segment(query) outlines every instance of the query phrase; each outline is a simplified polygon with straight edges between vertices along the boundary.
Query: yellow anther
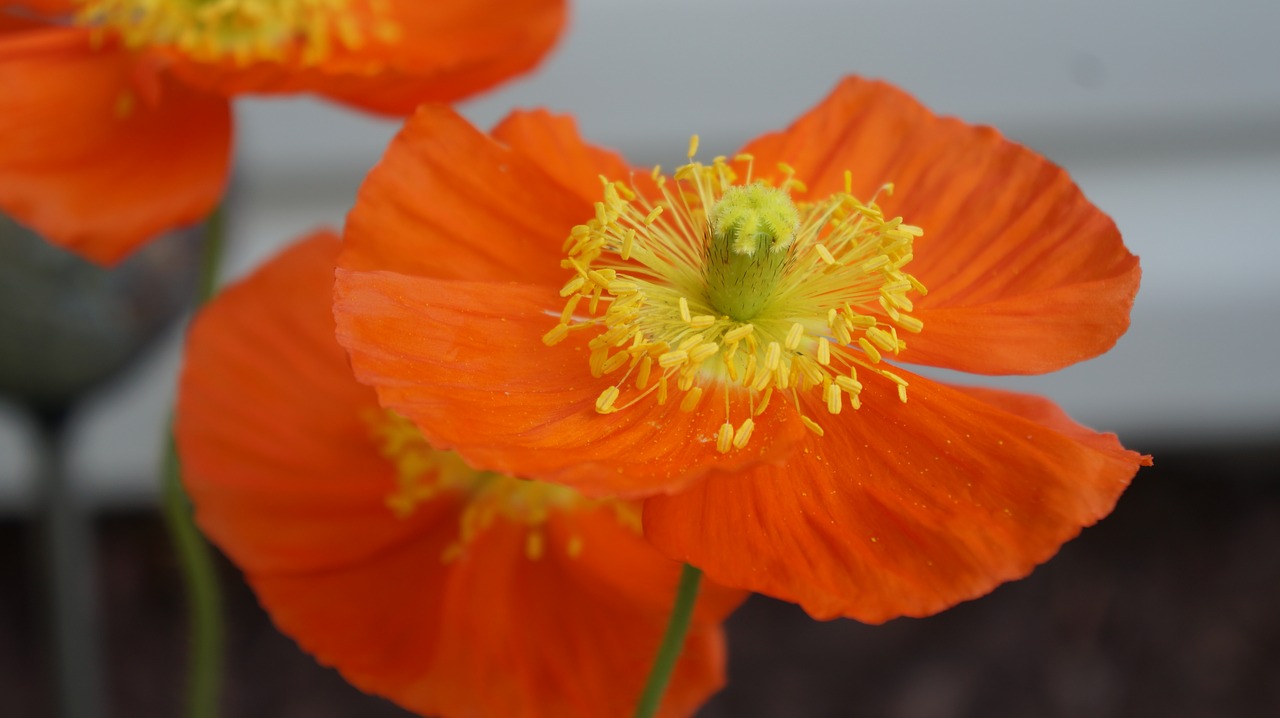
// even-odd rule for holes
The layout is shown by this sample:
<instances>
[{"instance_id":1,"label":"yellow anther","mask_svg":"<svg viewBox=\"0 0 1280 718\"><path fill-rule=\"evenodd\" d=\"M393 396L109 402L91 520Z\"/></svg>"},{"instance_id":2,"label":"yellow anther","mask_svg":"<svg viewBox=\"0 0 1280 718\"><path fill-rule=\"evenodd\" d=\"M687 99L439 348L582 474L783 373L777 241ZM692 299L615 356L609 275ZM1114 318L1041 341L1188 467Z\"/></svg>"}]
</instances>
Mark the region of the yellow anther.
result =
<instances>
[{"instance_id":1,"label":"yellow anther","mask_svg":"<svg viewBox=\"0 0 1280 718\"><path fill-rule=\"evenodd\" d=\"M699 365L705 360L718 353L720 348L718 344L714 343L706 343L698 346L689 352L689 362L693 365Z\"/></svg>"},{"instance_id":2,"label":"yellow anther","mask_svg":"<svg viewBox=\"0 0 1280 718\"><path fill-rule=\"evenodd\" d=\"M790 328L786 337L785 342L786 349L794 351L798 348L804 333L804 327L799 323L793 323Z\"/></svg>"},{"instance_id":3,"label":"yellow anther","mask_svg":"<svg viewBox=\"0 0 1280 718\"><path fill-rule=\"evenodd\" d=\"M825 337L821 337L817 343L817 360L819 364L825 367L830 365L831 358L830 351L830 341Z\"/></svg>"},{"instance_id":4,"label":"yellow anther","mask_svg":"<svg viewBox=\"0 0 1280 718\"><path fill-rule=\"evenodd\" d=\"M876 327L866 329L865 336L882 351L893 352L897 351L897 343L888 333Z\"/></svg>"},{"instance_id":5,"label":"yellow anther","mask_svg":"<svg viewBox=\"0 0 1280 718\"><path fill-rule=\"evenodd\" d=\"M737 342L753 333L755 327L751 324L742 324L726 332L723 338L726 343L732 343Z\"/></svg>"},{"instance_id":6,"label":"yellow anther","mask_svg":"<svg viewBox=\"0 0 1280 718\"><path fill-rule=\"evenodd\" d=\"M904 378L886 369L879 370L880 375L899 385L904 386L908 386L908 381Z\"/></svg>"},{"instance_id":7,"label":"yellow anther","mask_svg":"<svg viewBox=\"0 0 1280 718\"><path fill-rule=\"evenodd\" d=\"M847 322L843 319L831 326L841 346L848 346L852 341L852 337Z\"/></svg>"},{"instance_id":8,"label":"yellow anther","mask_svg":"<svg viewBox=\"0 0 1280 718\"><path fill-rule=\"evenodd\" d=\"M856 342L872 363L879 363L882 357L877 349L864 337L859 337Z\"/></svg>"},{"instance_id":9,"label":"yellow anther","mask_svg":"<svg viewBox=\"0 0 1280 718\"><path fill-rule=\"evenodd\" d=\"M620 258L625 261L630 259L634 248L635 229L628 229L624 234L620 254Z\"/></svg>"},{"instance_id":10,"label":"yellow anther","mask_svg":"<svg viewBox=\"0 0 1280 718\"><path fill-rule=\"evenodd\" d=\"M760 401L753 410L753 415L758 416L766 410L769 404L773 391L773 387L768 387L763 393Z\"/></svg>"},{"instance_id":11,"label":"yellow anther","mask_svg":"<svg viewBox=\"0 0 1280 718\"><path fill-rule=\"evenodd\" d=\"M696 156L699 144L699 136L695 134L690 137L687 156L691 161Z\"/></svg>"},{"instance_id":12,"label":"yellow anther","mask_svg":"<svg viewBox=\"0 0 1280 718\"><path fill-rule=\"evenodd\" d=\"M733 436L733 447L741 449L747 445L754 428L754 422L752 418L747 418L736 431Z\"/></svg>"},{"instance_id":13,"label":"yellow anther","mask_svg":"<svg viewBox=\"0 0 1280 718\"><path fill-rule=\"evenodd\" d=\"M716 446L719 453L727 453L730 449L733 443L734 435L734 428L730 423L726 422L720 426L717 436Z\"/></svg>"},{"instance_id":14,"label":"yellow anther","mask_svg":"<svg viewBox=\"0 0 1280 718\"><path fill-rule=\"evenodd\" d=\"M678 303L681 320L687 323L691 323L692 318L688 302L686 297L680 296L678 302Z\"/></svg>"},{"instance_id":15,"label":"yellow anther","mask_svg":"<svg viewBox=\"0 0 1280 718\"><path fill-rule=\"evenodd\" d=\"M645 225L650 225L663 213L663 206L656 206L645 216L643 221Z\"/></svg>"},{"instance_id":16,"label":"yellow anther","mask_svg":"<svg viewBox=\"0 0 1280 718\"><path fill-rule=\"evenodd\" d=\"M695 329L704 329L713 325L716 321L716 317L712 315L698 315L693 317L690 322L690 326Z\"/></svg>"},{"instance_id":17,"label":"yellow anther","mask_svg":"<svg viewBox=\"0 0 1280 718\"><path fill-rule=\"evenodd\" d=\"M569 325L562 323L556 325L553 329L547 332L542 339L544 344L548 346L552 346L564 340L569 335Z\"/></svg>"},{"instance_id":18,"label":"yellow anther","mask_svg":"<svg viewBox=\"0 0 1280 718\"><path fill-rule=\"evenodd\" d=\"M559 293L561 297L566 297L577 292L585 285L586 281L585 277L579 275L572 278L563 286Z\"/></svg>"},{"instance_id":19,"label":"yellow anther","mask_svg":"<svg viewBox=\"0 0 1280 718\"><path fill-rule=\"evenodd\" d=\"M680 406L680 410L686 412L691 412L697 407L703 394L703 389L699 386L694 386L687 391L682 399Z\"/></svg>"},{"instance_id":20,"label":"yellow anther","mask_svg":"<svg viewBox=\"0 0 1280 718\"><path fill-rule=\"evenodd\" d=\"M759 371L751 385L751 389L758 392L763 390L773 382L774 376L774 372L767 368Z\"/></svg>"},{"instance_id":21,"label":"yellow anther","mask_svg":"<svg viewBox=\"0 0 1280 718\"><path fill-rule=\"evenodd\" d=\"M771 371L776 371L779 364L781 353L781 347L775 340L768 344L765 356L765 368Z\"/></svg>"},{"instance_id":22,"label":"yellow anther","mask_svg":"<svg viewBox=\"0 0 1280 718\"><path fill-rule=\"evenodd\" d=\"M614 410L614 403L620 394L620 390L615 386L610 386L601 392L595 404L597 412L602 413L609 413Z\"/></svg>"},{"instance_id":23,"label":"yellow anther","mask_svg":"<svg viewBox=\"0 0 1280 718\"><path fill-rule=\"evenodd\" d=\"M816 252L827 265L834 265L838 262L828 249L822 244L816 244L814 247Z\"/></svg>"},{"instance_id":24,"label":"yellow anther","mask_svg":"<svg viewBox=\"0 0 1280 718\"><path fill-rule=\"evenodd\" d=\"M829 414L837 415L841 412L842 404L841 400L842 394L840 387L833 383L826 386L824 392Z\"/></svg>"},{"instance_id":25,"label":"yellow anther","mask_svg":"<svg viewBox=\"0 0 1280 718\"><path fill-rule=\"evenodd\" d=\"M900 314L895 320L899 327L906 331L913 333L920 333L923 329L924 325L923 321L910 315Z\"/></svg>"},{"instance_id":26,"label":"yellow anther","mask_svg":"<svg viewBox=\"0 0 1280 718\"><path fill-rule=\"evenodd\" d=\"M802 424L811 431L820 437L824 436L824 431L821 426L807 416L802 415L801 420Z\"/></svg>"},{"instance_id":27,"label":"yellow anther","mask_svg":"<svg viewBox=\"0 0 1280 718\"><path fill-rule=\"evenodd\" d=\"M629 361L630 357L627 353L620 352L608 358L602 366L602 374L607 375L618 369Z\"/></svg>"},{"instance_id":28,"label":"yellow anther","mask_svg":"<svg viewBox=\"0 0 1280 718\"><path fill-rule=\"evenodd\" d=\"M646 389L651 375L653 360L651 355L646 355L641 358L638 368L636 379L636 388L640 390Z\"/></svg>"},{"instance_id":29,"label":"yellow anther","mask_svg":"<svg viewBox=\"0 0 1280 718\"><path fill-rule=\"evenodd\" d=\"M870 273L880 269L890 264L890 260L887 255L881 254L865 261L857 268L864 273Z\"/></svg>"},{"instance_id":30,"label":"yellow anther","mask_svg":"<svg viewBox=\"0 0 1280 718\"><path fill-rule=\"evenodd\" d=\"M688 352L684 350L673 350L660 355L658 359L659 365L663 368L669 368L681 365L688 361Z\"/></svg>"},{"instance_id":31,"label":"yellow anther","mask_svg":"<svg viewBox=\"0 0 1280 718\"><path fill-rule=\"evenodd\" d=\"M703 342L704 338L703 334L699 333L687 337L680 342L677 347L678 350L690 350Z\"/></svg>"},{"instance_id":32,"label":"yellow anther","mask_svg":"<svg viewBox=\"0 0 1280 718\"><path fill-rule=\"evenodd\" d=\"M833 380L835 384L852 395L856 395L862 391L863 385L854 379L843 375L836 375Z\"/></svg>"}]
</instances>

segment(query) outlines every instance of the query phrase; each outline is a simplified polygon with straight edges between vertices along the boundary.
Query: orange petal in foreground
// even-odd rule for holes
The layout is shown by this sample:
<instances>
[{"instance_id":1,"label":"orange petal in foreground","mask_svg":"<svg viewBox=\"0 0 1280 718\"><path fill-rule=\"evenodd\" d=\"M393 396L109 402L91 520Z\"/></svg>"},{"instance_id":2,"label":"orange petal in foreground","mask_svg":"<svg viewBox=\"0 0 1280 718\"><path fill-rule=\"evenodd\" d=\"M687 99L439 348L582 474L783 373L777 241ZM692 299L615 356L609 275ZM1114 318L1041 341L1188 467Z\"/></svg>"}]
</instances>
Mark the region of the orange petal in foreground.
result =
<instances>
[{"instance_id":1,"label":"orange petal in foreground","mask_svg":"<svg viewBox=\"0 0 1280 718\"><path fill-rule=\"evenodd\" d=\"M332 234L320 233L290 249L240 285L231 287L202 312L192 327L181 381L176 433L200 527L241 567L279 628L356 685L425 715L464 718L627 716L633 709L669 613L680 565L655 552L640 535L638 506L614 500L593 501L562 487L472 471L451 454L432 450L413 426L380 408L372 390L354 382L334 335L329 288L339 245ZM664 716L688 716L723 683L724 647L719 621L741 600L741 593L709 585L700 600L692 636L663 709Z\"/></svg>"},{"instance_id":2,"label":"orange petal in foreground","mask_svg":"<svg viewBox=\"0 0 1280 718\"><path fill-rule=\"evenodd\" d=\"M0 36L0 150L0 208L49 239L100 263L112 264L145 241L167 229L201 220L217 204L227 180L231 137L230 111L226 100L178 84L112 42L94 45L87 30L29 26Z\"/></svg>"},{"instance_id":3,"label":"orange petal in foreground","mask_svg":"<svg viewBox=\"0 0 1280 718\"><path fill-rule=\"evenodd\" d=\"M1042 398L988 390L952 388L913 376L911 400L906 404L872 394L877 390L869 384L858 419L824 438L813 437L787 465L712 477L684 493L645 502L645 533L667 554L705 568L713 579L798 602L817 619L847 616L875 624L901 615L926 616L987 592L1003 581L1022 578L1086 526L1108 514L1139 466L1151 461L1122 447L1113 435L1095 433L1070 421L1056 406Z\"/></svg>"},{"instance_id":4,"label":"orange petal in foreground","mask_svg":"<svg viewBox=\"0 0 1280 718\"><path fill-rule=\"evenodd\" d=\"M657 545L720 580L799 602L818 617L845 615L871 621L933 612L1026 573L1084 527L1106 514L1145 458L1074 424L1032 399L948 389L898 368L910 361L984 373L1048 371L1107 350L1126 327L1140 272L1113 225L1053 164L989 130L938 117L889 85L850 78L787 130L765 135L731 157L698 162L695 136L687 163L670 173L609 169L611 159L541 113L516 113L486 139L446 108L425 108L412 117L365 183L351 217L334 300L339 336L361 381L375 386L381 399L474 464L608 493L652 497L647 521ZM573 219L594 170L599 199ZM590 486L568 466L573 456L592 463ZM564 152L534 149L530 136Z\"/></svg>"}]
</instances>

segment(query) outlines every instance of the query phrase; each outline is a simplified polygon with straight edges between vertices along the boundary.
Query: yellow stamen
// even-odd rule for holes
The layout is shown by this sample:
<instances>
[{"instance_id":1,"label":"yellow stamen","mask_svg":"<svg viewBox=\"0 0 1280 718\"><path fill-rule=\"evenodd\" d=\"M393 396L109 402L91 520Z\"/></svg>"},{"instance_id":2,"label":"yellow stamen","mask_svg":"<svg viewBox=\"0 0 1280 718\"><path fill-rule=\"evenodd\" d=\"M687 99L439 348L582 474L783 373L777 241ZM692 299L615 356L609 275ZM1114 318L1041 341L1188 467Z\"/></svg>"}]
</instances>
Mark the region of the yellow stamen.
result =
<instances>
[{"instance_id":1,"label":"yellow stamen","mask_svg":"<svg viewBox=\"0 0 1280 718\"><path fill-rule=\"evenodd\" d=\"M716 438L716 449L725 452L744 448L754 431L754 418L767 411L774 388L798 398L800 393L819 392L829 415L836 416L847 403L855 410L861 407L859 369L896 385L901 400L907 391L883 361L907 349L898 332L919 333L925 326L912 315L914 294L923 294L923 285L905 270L914 257L913 241L922 231L852 196L852 175L846 175L844 191L810 202L792 198L805 187L792 166L780 163L773 185L758 178L740 184L734 166L719 157L707 165L693 160L675 170L673 182L656 166L651 174L658 195L649 197L636 185L602 178L602 197L592 218L568 232L563 266L572 273L562 291L567 303L561 318L568 328L551 327L543 341L562 341L580 327L592 335L585 347L592 375L603 377L625 366L628 372L602 390L596 407L619 412L644 399L665 404L671 381L682 393L680 408L693 411L708 391L725 400L726 421ZM821 437L824 428L805 415L803 424ZM734 157L750 171L752 157ZM694 136L689 149L696 153L698 141Z\"/></svg>"},{"instance_id":2,"label":"yellow stamen","mask_svg":"<svg viewBox=\"0 0 1280 718\"><path fill-rule=\"evenodd\" d=\"M244 66L256 62L300 61L303 65L316 65L341 50L355 50L373 43L394 43L400 41L401 29L391 18L387 0L376 0L361 4L361 12L356 12L352 0L80 0L75 20L84 26L113 28L129 47L174 47L197 61L212 62L228 59Z\"/></svg>"},{"instance_id":3,"label":"yellow stamen","mask_svg":"<svg viewBox=\"0 0 1280 718\"><path fill-rule=\"evenodd\" d=\"M368 426L371 440L395 469L395 487L387 497L386 504L396 518L404 519L413 514L423 502L448 497L450 505L460 504L457 540L450 543L439 556L442 562L456 561L465 555L468 545L497 521L525 526L523 554L529 560L538 561L557 546L549 545L545 527L551 516L558 512L610 511L623 528L637 534L641 531L638 506L626 501L589 499L569 488L547 483L517 479L499 474L472 470L454 453L434 450L411 423L396 414L370 410L363 418ZM562 548L569 557L578 557L585 548L581 536L572 536Z\"/></svg>"}]
</instances>

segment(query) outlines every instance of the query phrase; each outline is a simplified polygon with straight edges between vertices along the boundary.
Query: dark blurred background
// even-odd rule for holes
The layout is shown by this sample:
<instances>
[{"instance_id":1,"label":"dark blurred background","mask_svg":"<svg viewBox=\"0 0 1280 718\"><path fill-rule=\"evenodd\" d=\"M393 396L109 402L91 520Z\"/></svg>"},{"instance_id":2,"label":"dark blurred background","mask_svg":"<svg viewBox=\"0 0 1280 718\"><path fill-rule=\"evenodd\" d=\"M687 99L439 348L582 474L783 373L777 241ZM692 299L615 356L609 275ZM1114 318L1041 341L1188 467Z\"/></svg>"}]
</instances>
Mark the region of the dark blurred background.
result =
<instances>
[{"instance_id":1,"label":"dark blurred background","mask_svg":"<svg viewBox=\"0 0 1280 718\"><path fill-rule=\"evenodd\" d=\"M1142 472L1113 515L1081 535L1030 577L929 619L900 619L878 627L849 621L815 622L791 605L755 596L728 621L730 685L699 713L699 718L993 717L1132 718L1260 717L1280 715L1280 610L1280 446L1242 445L1215 449L1151 446L1157 465ZM104 624L105 680L111 717L178 716L184 656L184 599L165 531L151 511L111 511L96 519L97 610ZM223 715L236 718L392 718L411 715L348 686L334 671L320 667L274 629L232 565L219 561L227 603L227 679ZM11 517L0 521L0 716L50 718L41 596L32 559L33 526Z\"/></svg>"}]
</instances>

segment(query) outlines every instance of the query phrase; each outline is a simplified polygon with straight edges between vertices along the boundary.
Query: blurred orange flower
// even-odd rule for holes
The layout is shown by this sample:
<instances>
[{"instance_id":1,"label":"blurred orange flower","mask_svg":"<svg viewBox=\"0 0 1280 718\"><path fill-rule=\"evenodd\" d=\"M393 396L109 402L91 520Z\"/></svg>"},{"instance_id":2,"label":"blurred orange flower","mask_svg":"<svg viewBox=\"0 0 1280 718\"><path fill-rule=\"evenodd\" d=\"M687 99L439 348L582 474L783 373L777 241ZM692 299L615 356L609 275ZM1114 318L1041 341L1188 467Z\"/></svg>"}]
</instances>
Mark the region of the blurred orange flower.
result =
<instances>
[{"instance_id":1,"label":"blurred orange flower","mask_svg":"<svg viewBox=\"0 0 1280 718\"><path fill-rule=\"evenodd\" d=\"M329 297L339 241L323 231L296 245L244 282L221 293L197 318L189 334L175 429L187 485L202 529L239 565L280 629L362 689L385 696L418 713L456 717L630 716L663 631L681 567L652 550L640 534L638 505L616 500L591 500L563 487L470 470L455 455L431 450L412 426L379 408L373 390L356 383L334 333ZM723 683L724 645L719 623L744 594L705 583L691 636L663 710L666 716L688 716Z\"/></svg>"},{"instance_id":2,"label":"blurred orange flower","mask_svg":"<svg viewBox=\"0 0 1280 718\"><path fill-rule=\"evenodd\" d=\"M219 201L228 176L232 130L227 98L235 94L312 92L355 107L381 113L406 114L422 101L456 101L530 68L546 53L564 25L564 0L230 0L218 3L140 0L5 0L0 12L0 170L0 209L57 243L98 262L111 264L160 231L201 220Z\"/></svg>"},{"instance_id":3,"label":"blurred orange flower","mask_svg":"<svg viewBox=\"0 0 1280 718\"><path fill-rule=\"evenodd\" d=\"M1126 329L1141 270L1110 219L1087 201L1063 170L990 130L935 116L903 92L882 83L850 78L788 129L758 137L732 158L692 161L673 174L633 170L617 155L583 144L570 120L539 113L513 115L486 137L445 107L420 107L367 178L349 220L334 293L339 336L361 381L376 387L382 404L413 420L434 444L455 449L472 465L557 482L594 495L645 496L645 533L666 555L694 564L716 581L797 602L816 618L847 616L870 622L930 614L1025 575L1086 526L1107 514L1146 457L1071 421L1047 399L947 385L904 370L898 360L986 374L1046 373L1107 351Z\"/></svg>"}]
</instances>

